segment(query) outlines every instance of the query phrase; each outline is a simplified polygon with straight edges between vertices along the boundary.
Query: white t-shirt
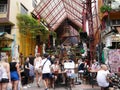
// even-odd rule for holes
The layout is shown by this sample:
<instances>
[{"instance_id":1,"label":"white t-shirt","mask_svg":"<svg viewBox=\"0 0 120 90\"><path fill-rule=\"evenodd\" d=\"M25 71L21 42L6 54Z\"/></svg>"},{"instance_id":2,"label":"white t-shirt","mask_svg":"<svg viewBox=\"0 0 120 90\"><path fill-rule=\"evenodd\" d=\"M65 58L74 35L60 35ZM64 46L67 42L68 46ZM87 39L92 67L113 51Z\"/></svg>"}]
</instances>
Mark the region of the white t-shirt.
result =
<instances>
[{"instance_id":1,"label":"white t-shirt","mask_svg":"<svg viewBox=\"0 0 120 90\"><path fill-rule=\"evenodd\" d=\"M68 76L70 76L75 73L74 68L75 68L75 64L74 61L68 61L70 62L65 62L64 65L65 70Z\"/></svg>"},{"instance_id":2,"label":"white t-shirt","mask_svg":"<svg viewBox=\"0 0 120 90\"><path fill-rule=\"evenodd\" d=\"M107 73L108 75L109 73L108 69L107 71L103 70L99 70L97 73L97 82L100 87L108 87L109 85L109 83L106 78L107 77Z\"/></svg>"},{"instance_id":3,"label":"white t-shirt","mask_svg":"<svg viewBox=\"0 0 120 90\"><path fill-rule=\"evenodd\" d=\"M98 62L94 62L96 63L93 63L91 69L94 70L100 69L100 66Z\"/></svg>"},{"instance_id":4,"label":"white t-shirt","mask_svg":"<svg viewBox=\"0 0 120 90\"><path fill-rule=\"evenodd\" d=\"M41 65L42 59L41 57L37 57L36 59L35 57L35 70L39 69L40 65Z\"/></svg>"},{"instance_id":5,"label":"white t-shirt","mask_svg":"<svg viewBox=\"0 0 120 90\"><path fill-rule=\"evenodd\" d=\"M51 63L50 60L49 60L46 58L42 60L41 65L44 68L42 69L42 73L51 73L51 69L50 66L51 66ZM47 61L46 61L47 60ZM45 63L45 64L44 63ZM44 64L44 65L43 65Z\"/></svg>"},{"instance_id":6,"label":"white t-shirt","mask_svg":"<svg viewBox=\"0 0 120 90\"><path fill-rule=\"evenodd\" d=\"M52 64L51 67L53 70L54 71L59 71L59 65Z\"/></svg>"}]
</instances>

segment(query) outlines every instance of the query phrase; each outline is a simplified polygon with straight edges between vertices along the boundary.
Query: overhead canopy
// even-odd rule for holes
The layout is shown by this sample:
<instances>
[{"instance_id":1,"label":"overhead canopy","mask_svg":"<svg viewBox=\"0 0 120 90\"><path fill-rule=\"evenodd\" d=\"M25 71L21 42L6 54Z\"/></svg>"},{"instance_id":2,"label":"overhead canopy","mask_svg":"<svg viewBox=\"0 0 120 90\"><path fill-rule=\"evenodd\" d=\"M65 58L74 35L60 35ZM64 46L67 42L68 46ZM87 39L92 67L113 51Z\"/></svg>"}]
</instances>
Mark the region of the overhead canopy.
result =
<instances>
[{"instance_id":1,"label":"overhead canopy","mask_svg":"<svg viewBox=\"0 0 120 90\"><path fill-rule=\"evenodd\" d=\"M67 18L69 19L78 26L81 27L82 25L82 15L83 7L82 0L40 0L40 2L37 7L33 10L32 14L33 14L37 17L44 18L46 21L48 26L54 30L59 27L60 24Z\"/></svg>"},{"instance_id":2,"label":"overhead canopy","mask_svg":"<svg viewBox=\"0 0 120 90\"><path fill-rule=\"evenodd\" d=\"M0 32L0 40L13 40L13 36L5 32Z\"/></svg>"}]
</instances>

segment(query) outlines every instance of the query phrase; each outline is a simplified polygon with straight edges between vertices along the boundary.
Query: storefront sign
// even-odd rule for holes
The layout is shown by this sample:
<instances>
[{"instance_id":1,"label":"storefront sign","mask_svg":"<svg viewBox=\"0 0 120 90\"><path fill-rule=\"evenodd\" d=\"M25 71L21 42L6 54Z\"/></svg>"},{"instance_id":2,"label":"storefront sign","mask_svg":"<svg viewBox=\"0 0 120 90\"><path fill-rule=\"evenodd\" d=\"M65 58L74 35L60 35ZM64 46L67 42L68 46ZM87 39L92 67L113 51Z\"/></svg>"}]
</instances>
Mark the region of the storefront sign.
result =
<instances>
[{"instance_id":1,"label":"storefront sign","mask_svg":"<svg viewBox=\"0 0 120 90\"><path fill-rule=\"evenodd\" d=\"M113 35L112 38L112 42L120 42L120 36L117 36Z\"/></svg>"}]
</instances>

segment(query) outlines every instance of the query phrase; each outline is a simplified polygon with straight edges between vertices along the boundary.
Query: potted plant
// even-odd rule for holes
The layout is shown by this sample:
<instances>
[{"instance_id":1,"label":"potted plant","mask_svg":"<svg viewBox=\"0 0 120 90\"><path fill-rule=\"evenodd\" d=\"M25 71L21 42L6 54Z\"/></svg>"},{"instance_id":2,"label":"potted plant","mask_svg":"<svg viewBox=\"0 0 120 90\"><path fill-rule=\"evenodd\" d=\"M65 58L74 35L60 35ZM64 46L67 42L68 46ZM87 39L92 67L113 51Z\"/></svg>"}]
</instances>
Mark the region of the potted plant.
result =
<instances>
[{"instance_id":1,"label":"potted plant","mask_svg":"<svg viewBox=\"0 0 120 90\"><path fill-rule=\"evenodd\" d=\"M105 5L101 6L100 10L102 14L103 12L104 16L107 16L108 15L108 11L109 12L113 9L108 5Z\"/></svg>"},{"instance_id":2,"label":"potted plant","mask_svg":"<svg viewBox=\"0 0 120 90\"><path fill-rule=\"evenodd\" d=\"M113 9L108 5L104 5L102 6L101 6L100 10L102 13L109 12Z\"/></svg>"}]
</instances>

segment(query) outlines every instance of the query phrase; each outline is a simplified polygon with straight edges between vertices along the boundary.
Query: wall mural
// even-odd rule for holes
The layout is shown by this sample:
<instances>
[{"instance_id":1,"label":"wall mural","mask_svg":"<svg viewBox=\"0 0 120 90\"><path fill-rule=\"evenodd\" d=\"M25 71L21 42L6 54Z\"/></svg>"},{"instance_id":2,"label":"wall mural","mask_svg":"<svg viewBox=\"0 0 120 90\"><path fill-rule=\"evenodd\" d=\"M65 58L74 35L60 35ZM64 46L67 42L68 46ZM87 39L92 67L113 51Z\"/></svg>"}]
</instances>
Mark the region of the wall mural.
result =
<instances>
[{"instance_id":1,"label":"wall mural","mask_svg":"<svg viewBox=\"0 0 120 90\"><path fill-rule=\"evenodd\" d=\"M120 49L112 49L114 50L110 50L108 56L109 63L111 71L112 72L116 73L119 72L120 72Z\"/></svg>"}]
</instances>

